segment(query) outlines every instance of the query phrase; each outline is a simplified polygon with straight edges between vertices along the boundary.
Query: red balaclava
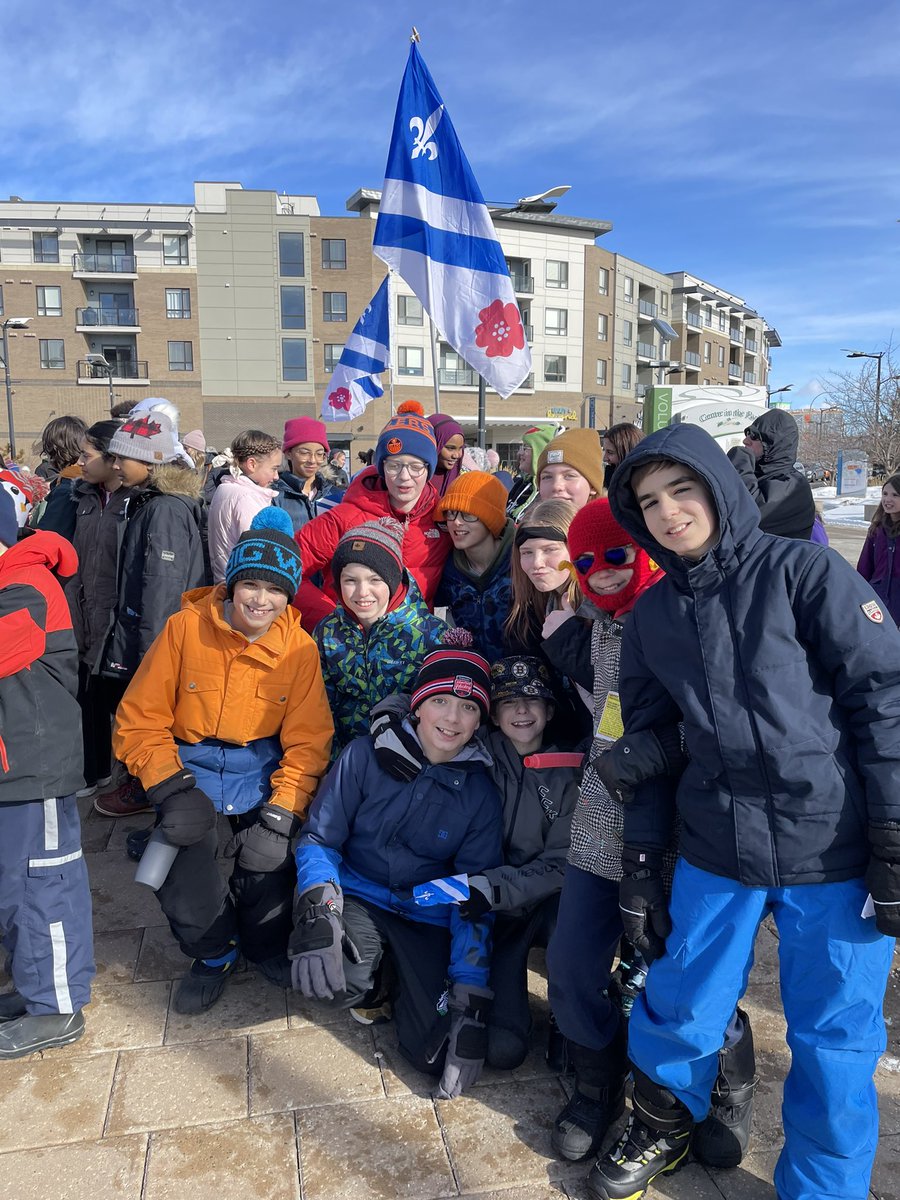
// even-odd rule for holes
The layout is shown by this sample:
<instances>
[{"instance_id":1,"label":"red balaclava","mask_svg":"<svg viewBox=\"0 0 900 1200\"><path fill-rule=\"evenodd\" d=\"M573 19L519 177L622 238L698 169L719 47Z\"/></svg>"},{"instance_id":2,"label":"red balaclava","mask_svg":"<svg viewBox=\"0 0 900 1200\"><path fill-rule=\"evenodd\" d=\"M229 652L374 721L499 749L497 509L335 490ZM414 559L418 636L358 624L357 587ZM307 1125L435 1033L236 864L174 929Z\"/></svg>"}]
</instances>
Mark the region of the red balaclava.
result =
<instances>
[{"instance_id":1,"label":"red balaclava","mask_svg":"<svg viewBox=\"0 0 900 1200\"><path fill-rule=\"evenodd\" d=\"M613 518L608 499L600 498L586 504L576 515L568 531L567 544L570 559L585 598L600 609L617 615L630 611L639 596L663 576L662 570ZM593 592L588 583L590 577L599 570L631 568L632 576L626 586L619 591L601 596ZM605 552L632 545L636 551L633 563L610 562L604 556Z\"/></svg>"}]
</instances>

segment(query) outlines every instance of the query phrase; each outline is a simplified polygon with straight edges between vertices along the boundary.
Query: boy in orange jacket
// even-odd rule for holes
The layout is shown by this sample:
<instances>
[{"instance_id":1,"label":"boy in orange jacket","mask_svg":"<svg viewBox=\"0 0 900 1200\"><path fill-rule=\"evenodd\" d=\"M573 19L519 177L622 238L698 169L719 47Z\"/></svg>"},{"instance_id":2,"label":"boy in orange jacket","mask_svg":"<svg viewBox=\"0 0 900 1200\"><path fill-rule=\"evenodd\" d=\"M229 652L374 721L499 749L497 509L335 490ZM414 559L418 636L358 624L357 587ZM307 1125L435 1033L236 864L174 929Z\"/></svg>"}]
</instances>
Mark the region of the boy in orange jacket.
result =
<instances>
[{"instance_id":1,"label":"boy in orange jacket","mask_svg":"<svg viewBox=\"0 0 900 1200\"><path fill-rule=\"evenodd\" d=\"M219 998L240 951L276 984L290 982L286 954L295 877L291 845L328 763L333 727L315 643L301 628L299 612L290 606L301 577L301 559L288 516L278 508L267 508L258 513L229 556L225 584L185 593L182 610L171 617L142 662L118 709L113 747L158 809L158 824L169 842L181 848L157 895L174 934L193 962L176 993L175 1006L179 1012L203 1012ZM236 862L227 886L216 865L216 813L228 816L235 834L225 853Z\"/></svg>"}]
</instances>

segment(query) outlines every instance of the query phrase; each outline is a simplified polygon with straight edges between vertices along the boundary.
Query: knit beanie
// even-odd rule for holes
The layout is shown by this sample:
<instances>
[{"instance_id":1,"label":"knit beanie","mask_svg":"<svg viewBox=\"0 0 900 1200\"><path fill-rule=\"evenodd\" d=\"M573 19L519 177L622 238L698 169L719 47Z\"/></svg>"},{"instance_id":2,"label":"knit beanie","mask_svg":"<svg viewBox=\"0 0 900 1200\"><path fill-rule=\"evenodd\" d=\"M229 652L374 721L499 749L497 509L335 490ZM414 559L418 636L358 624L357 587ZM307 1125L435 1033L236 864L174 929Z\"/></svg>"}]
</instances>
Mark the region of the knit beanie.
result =
<instances>
[{"instance_id":1,"label":"knit beanie","mask_svg":"<svg viewBox=\"0 0 900 1200\"><path fill-rule=\"evenodd\" d=\"M616 521L612 514L608 499L600 498L585 505L576 515L569 529L567 544L569 555L585 598L602 611L614 613L629 610L642 592L663 577L663 571ZM589 586L589 578L599 571L610 569L625 569L626 565L633 571L629 582L621 590L605 595L597 595ZM605 551L634 545L635 559L631 564L612 564L604 558Z\"/></svg>"},{"instance_id":2,"label":"knit beanie","mask_svg":"<svg viewBox=\"0 0 900 1200\"><path fill-rule=\"evenodd\" d=\"M469 699L478 704L484 721L488 718L490 707L490 665L479 653L453 646L447 646L432 651L426 656L418 673L410 702L410 710L413 714L421 703L432 696L443 695L453 695L463 699Z\"/></svg>"},{"instance_id":3,"label":"knit beanie","mask_svg":"<svg viewBox=\"0 0 900 1200\"><path fill-rule=\"evenodd\" d=\"M554 698L549 669L539 658L528 656L514 656L502 659L494 663L491 668L492 700L495 704L504 700L519 698L538 698L553 702Z\"/></svg>"},{"instance_id":4,"label":"knit beanie","mask_svg":"<svg viewBox=\"0 0 900 1200\"><path fill-rule=\"evenodd\" d=\"M283 444L283 449L285 453L298 444L309 443L319 444L327 453L330 448L324 423L311 417L299 417L290 419L285 422Z\"/></svg>"},{"instance_id":5,"label":"knit beanie","mask_svg":"<svg viewBox=\"0 0 900 1200\"><path fill-rule=\"evenodd\" d=\"M19 527L16 502L11 493L4 487L0 486L0 543L7 547L15 546L18 539Z\"/></svg>"},{"instance_id":6,"label":"knit beanie","mask_svg":"<svg viewBox=\"0 0 900 1200\"><path fill-rule=\"evenodd\" d=\"M522 436L523 444L532 449L532 477L536 474L535 467L544 448L558 435L559 429L556 424L543 424L528 429Z\"/></svg>"},{"instance_id":7,"label":"knit beanie","mask_svg":"<svg viewBox=\"0 0 900 1200\"><path fill-rule=\"evenodd\" d=\"M292 523L287 513L281 508L270 506L261 510L254 516L249 529L242 534L231 552L226 566L225 577L228 599L233 598L235 584L243 580L261 580L279 587L287 593L290 604L301 582L302 566L300 550L294 538Z\"/></svg>"},{"instance_id":8,"label":"knit beanie","mask_svg":"<svg viewBox=\"0 0 900 1200\"><path fill-rule=\"evenodd\" d=\"M104 453L110 453L109 448L110 441L122 426L122 421L118 419L106 419L95 423L88 428L86 436L99 445Z\"/></svg>"},{"instance_id":9,"label":"knit beanie","mask_svg":"<svg viewBox=\"0 0 900 1200\"><path fill-rule=\"evenodd\" d=\"M108 454L144 462L151 465L159 465L175 461L177 457L175 430L172 423L163 412L154 411L145 415L129 415L109 440Z\"/></svg>"},{"instance_id":10,"label":"knit beanie","mask_svg":"<svg viewBox=\"0 0 900 1200\"><path fill-rule=\"evenodd\" d=\"M506 510L507 494L501 482L488 472L472 471L460 475L449 487L437 505L433 515L435 520L445 520L445 512L456 510L474 515L486 526L494 537L500 537L507 521Z\"/></svg>"},{"instance_id":11,"label":"knit beanie","mask_svg":"<svg viewBox=\"0 0 900 1200\"><path fill-rule=\"evenodd\" d=\"M334 553L332 561L333 576L336 589L340 594L340 579L343 568L352 563L359 563L370 569L387 584L392 597L399 587L403 576L402 546L404 534L403 526L392 517L384 517L357 526L347 531L340 539Z\"/></svg>"},{"instance_id":12,"label":"knit beanie","mask_svg":"<svg viewBox=\"0 0 900 1200\"><path fill-rule=\"evenodd\" d=\"M389 420L379 436L374 455L374 465L383 478L385 459L402 454L415 456L427 464L429 479L434 473L437 461L437 445L434 430L426 419L414 413L407 412L397 414Z\"/></svg>"},{"instance_id":13,"label":"knit beanie","mask_svg":"<svg viewBox=\"0 0 900 1200\"><path fill-rule=\"evenodd\" d=\"M538 459L535 477L539 485L542 470L547 466L564 465L570 466L585 478L598 495L604 491L604 469L601 439L595 429L571 429L557 436L545 446Z\"/></svg>"},{"instance_id":14,"label":"knit beanie","mask_svg":"<svg viewBox=\"0 0 900 1200\"><path fill-rule=\"evenodd\" d=\"M462 459L462 466L465 471L475 471L487 472L488 462L486 449L476 446L467 446L464 451Z\"/></svg>"},{"instance_id":15,"label":"knit beanie","mask_svg":"<svg viewBox=\"0 0 900 1200\"><path fill-rule=\"evenodd\" d=\"M201 429L196 429L190 431L183 436L182 440L182 444L185 448L194 450L200 452L205 452L206 448L206 441L204 433Z\"/></svg>"}]
</instances>

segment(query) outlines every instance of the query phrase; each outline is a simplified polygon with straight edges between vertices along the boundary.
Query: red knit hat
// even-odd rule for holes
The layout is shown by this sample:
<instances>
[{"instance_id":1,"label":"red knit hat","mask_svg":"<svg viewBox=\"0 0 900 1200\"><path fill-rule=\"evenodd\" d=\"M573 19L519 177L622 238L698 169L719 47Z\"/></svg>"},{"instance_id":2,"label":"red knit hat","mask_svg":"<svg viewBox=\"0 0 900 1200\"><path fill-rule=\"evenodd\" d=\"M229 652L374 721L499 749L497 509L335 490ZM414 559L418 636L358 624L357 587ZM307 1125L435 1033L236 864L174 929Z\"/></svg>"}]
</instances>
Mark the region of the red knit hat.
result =
<instances>
[{"instance_id":1,"label":"red knit hat","mask_svg":"<svg viewBox=\"0 0 900 1200\"><path fill-rule=\"evenodd\" d=\"M612 515L608 499L601 498L588 503L577 513L568 530L567 546L570 558L585 598L604 611L616 613L629 611L639 596L664 575L662 571L615 520ZM590 587L589 580L596 572L612 569L626 569L631 568L632 576L624 588L612 593L598 595ZM615 551L633 546L635 553L633 562L616 561ZM612 552L612 561L604 555Z\"/></svg>"},{"instance_id":2,"label":"red knit hat","mask_svg":"<svg viewBox=\"0 0 900 1200\"><path fill-rule=\"evenodd\" d=\"M410 701L410 710L413 714L425 700L437 695L454 695L460 698L472 700L481 709L482 720L487 720L490 710L491 669L489 663L479 654L467 649L447 646L432 651L425 657L418 673Z\"/></svg>"},{"instance_id":3,"label":"red knit hat","mask_svg":"<svg viewBox=\"0 0 900 1200\"><path fill-rule=\"evenodd\" d=\"M310 417L298 417L286 420L284 430L283 449L286 453L295 446L304 443L312 443L320 445L327 453L330 449L325 426L322 422Z\"/></svg>"}]
</instances>

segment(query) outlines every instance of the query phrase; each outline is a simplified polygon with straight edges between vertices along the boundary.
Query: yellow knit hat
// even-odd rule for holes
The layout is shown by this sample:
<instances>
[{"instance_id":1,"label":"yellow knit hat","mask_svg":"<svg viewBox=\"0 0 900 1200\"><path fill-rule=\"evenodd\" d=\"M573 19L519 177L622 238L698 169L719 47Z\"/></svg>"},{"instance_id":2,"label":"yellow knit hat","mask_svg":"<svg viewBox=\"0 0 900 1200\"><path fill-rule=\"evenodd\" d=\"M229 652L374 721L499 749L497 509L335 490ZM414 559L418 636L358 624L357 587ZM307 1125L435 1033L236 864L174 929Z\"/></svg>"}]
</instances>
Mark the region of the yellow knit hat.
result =
<instances>
[{"instance_id":1,"label":"yellow knit hat","mask_svg":"<svg viewBox=\"0 0 900 1200\"><path fill-rule=\"evenodd\" d=\"M449 486L435 510L434 515L435 520L443 520L446 511L462 511L476 516L489 530L494 537L500 537L506 524L507 492L502 483L491 474L480 471L470 471L462 474Z\"/></svg>"},{"instance_id":2,"label":"yellow knit hat","mask_svg":"<svg viewBox=\"0 0 900 1200\"><path fill-rule=\"evenodd\" d=\"M539 486L541 472L546 466L566 465L571 467L585 478L598 496L604 495L604 472L602 444L597 430L577 428L567 430L549 442L539 456L535 472L535 479Z\"/></svg>"}]
</instances>

